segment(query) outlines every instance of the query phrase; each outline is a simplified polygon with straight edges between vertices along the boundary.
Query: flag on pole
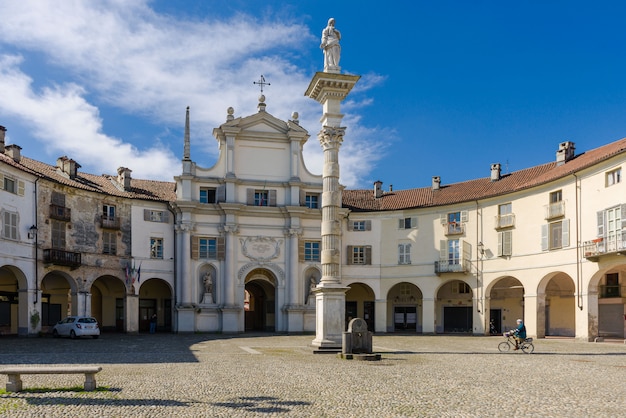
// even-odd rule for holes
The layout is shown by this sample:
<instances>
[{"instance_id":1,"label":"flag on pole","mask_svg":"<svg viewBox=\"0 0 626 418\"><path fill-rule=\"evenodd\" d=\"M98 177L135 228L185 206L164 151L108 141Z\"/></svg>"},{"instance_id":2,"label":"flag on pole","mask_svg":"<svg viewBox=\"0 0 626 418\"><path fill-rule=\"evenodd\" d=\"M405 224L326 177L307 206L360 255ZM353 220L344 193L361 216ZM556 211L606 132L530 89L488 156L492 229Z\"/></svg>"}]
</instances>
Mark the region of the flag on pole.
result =
<instances>
[{"instance_id":1,"label":"flag on pole","mask_svg":"<svg viewBox=\"0 0 626 418\"><path fill-rule=\"evenodd\" d=\"M140 280L140 273L141 267L141 263L140 261L140 265L137 271L137 281L139 284Z\"/></svg>"},{"instance_id":2,"label":"flag on pole","mask_svg":"<svg viewBox=\"0 0 626 418\"><path fill-rule=\"evenodd\" d=\"M126 283L128 286L130 278L129 264L131 263L127 263L125 269L125 273Z\"/></svg>"}]
</instances>

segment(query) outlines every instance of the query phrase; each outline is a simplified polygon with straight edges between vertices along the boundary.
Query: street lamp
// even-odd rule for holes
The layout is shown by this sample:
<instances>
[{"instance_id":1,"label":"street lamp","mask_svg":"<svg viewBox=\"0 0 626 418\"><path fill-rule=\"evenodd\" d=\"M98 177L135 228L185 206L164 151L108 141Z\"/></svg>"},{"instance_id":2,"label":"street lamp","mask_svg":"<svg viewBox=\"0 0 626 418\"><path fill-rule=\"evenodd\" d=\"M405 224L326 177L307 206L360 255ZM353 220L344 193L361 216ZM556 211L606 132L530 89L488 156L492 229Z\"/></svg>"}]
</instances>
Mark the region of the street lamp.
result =
<instances>
[{"instance_id":1,"label":"street lamp","mask_svg":"<svg viewBox=\"0 0 626 418\"><path fill-rule=\"evenodd\" d=\"M34 225L33 225L29 228L28 237L30 239L34 239L36 236L38 228Z\"/></svg>"}]
</instances>

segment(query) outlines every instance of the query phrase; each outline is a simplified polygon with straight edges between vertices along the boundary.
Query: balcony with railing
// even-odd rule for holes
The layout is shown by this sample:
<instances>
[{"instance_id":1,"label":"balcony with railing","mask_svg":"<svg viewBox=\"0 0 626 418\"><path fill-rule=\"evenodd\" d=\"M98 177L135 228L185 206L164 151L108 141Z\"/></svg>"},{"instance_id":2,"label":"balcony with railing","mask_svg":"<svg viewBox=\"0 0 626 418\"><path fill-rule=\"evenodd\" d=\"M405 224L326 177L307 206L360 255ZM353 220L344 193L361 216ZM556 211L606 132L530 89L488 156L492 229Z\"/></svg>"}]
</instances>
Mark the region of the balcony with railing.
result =
<instances>
[{"instance_id":1,"label":"balcony with railing","mask_svg":"<svg viewBox=\"0 0 626 418\"><path fill-rule=\"evenodd\" d=\"M601 256L610 255L626 255L626 230L619 233L608 236L597 238L593 240L583 242L583 253L584 257L591 261L597 261Z\"/></svg>"},{"instance_id":2,"label":"balcony with railing","mask_svg":"<svg viewBox=\"0 0 626 418\"><path fill-rule=\"evenodd\" d=\"M464 234L465 230L465 224L462 222L448 222L443 225L444 227L444 233L446 236L455 235L460 235Z\"/></svg>"},{"instance_id":3,"label":"balcony with railing","mask_svg":"<svg viewBox=\"0 0 626 418\"><path fill-rule=\"evenodd\" d=\"M545 206L545 219L547 220L565 216L565 201L556 201L558 202L551 203Z\"/></svg>"},{"instance_id":4,"label":"balcony with railing","mask_svg":"<svg viewBox=\"0 0 626 418\"><path fill-rule=\"evenodd\" d=\"M621 298L623 294L626 294L623 290L621 285L602 285L598 286L598 298Z\"/></svg>"},{"instance_id":5,"label":"balcony with railing","mask_svg":"<svg viewBox=\"0 0 626 418\"><path fill-rule=\"evenodd\" d=\"M434 265L435 267L435 274L448 273L468 273L471 269L471 261L468 259L462 259L464 258L456 260L442 259L435 261Z\"/></svg>"},{"instance_id":6,"label":"balcony with railing","mask_svg":"<svg viewBox=\"0 0 626 418\"><path fill-rule=\"evenodd\" d=\"M70 222L71 218L71 209L67 207L53 204L50 204L50 210L49 214L50 218L62 221Z\"/></svg>"},{"instance_id":7,"label":"balcony with railing","mask_svg":"<svg viewBox=\"0 0 626 418\"><path fill-rule=\"evenodd\" d=\"M73 267L79 267L81 264L81 253L71 252L58 249L44 249L43 252L44 262L56 265L66 266Z\"/></svg>"},{"instance_id":8,"label":"balcony with railing","mask_svg":"<svg viewBox=\"0 0 626 418\"><path fill-rule=\"evenodd\" d=\"M114 216L116 217L101 215L100 224L101 222L101 227L105 229L114 229L119 230L120 228L120 221L119 217Z\"/></svg>"},{"instance_id":9,"label":"balcony with railing","mask_svg":"<svg viewBox=\"0 0 626 418\"><path fill-rule=\"evenodd\" d=\"M507 228L515 226L515 214L511 213L507 214L495 216L495 228L498 229Z\"/></svg>"}]
</instances>

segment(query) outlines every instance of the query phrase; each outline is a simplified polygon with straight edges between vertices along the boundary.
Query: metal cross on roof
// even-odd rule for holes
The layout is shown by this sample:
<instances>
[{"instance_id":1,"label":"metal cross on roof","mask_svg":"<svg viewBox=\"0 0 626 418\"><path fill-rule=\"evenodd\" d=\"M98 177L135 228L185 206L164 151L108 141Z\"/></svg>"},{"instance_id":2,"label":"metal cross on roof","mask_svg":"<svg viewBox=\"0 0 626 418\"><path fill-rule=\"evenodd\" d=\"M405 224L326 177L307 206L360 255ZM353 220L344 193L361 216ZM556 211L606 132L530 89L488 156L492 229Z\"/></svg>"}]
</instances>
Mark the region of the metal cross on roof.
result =
<instances>
[{"instance_id":1,"label":"metal cross on roof","mask_svg":"<svg viewBox=\"0 0 626 418\"><path fill-rule=\"evenodd\" d=\"M253 84L257 84L260 85L260 89L261 93L263 93L263 89L265 85L271 85L270 83L266 82L266 81L263 75L261 75L259 81L254 81Z\"/></svg>"}]
</instances>

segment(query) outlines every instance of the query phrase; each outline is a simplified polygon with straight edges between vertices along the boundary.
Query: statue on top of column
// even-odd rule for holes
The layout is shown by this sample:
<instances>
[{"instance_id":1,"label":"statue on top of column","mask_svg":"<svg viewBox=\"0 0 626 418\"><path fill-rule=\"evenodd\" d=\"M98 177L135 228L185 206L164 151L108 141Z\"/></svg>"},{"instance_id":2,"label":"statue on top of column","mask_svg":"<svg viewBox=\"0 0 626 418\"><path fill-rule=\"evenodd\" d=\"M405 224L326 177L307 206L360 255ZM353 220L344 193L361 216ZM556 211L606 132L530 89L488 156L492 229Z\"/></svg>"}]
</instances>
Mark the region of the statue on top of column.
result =
<instances>
[{"instance_id":1,"label":"statue on top of column","mask_svg":"<svg viewBox=\"0 0 626 418\"><path fill-rule=\"evenodd\" d=\"M324 55L324 71L327 72L339 73L340 69L339 65L341 49L339 42L341 38L341 34L335 27L335 18L329 18L327 27L323 29L322 34L320 47L323 51Z\"/></svg>"}]
</instances>

